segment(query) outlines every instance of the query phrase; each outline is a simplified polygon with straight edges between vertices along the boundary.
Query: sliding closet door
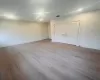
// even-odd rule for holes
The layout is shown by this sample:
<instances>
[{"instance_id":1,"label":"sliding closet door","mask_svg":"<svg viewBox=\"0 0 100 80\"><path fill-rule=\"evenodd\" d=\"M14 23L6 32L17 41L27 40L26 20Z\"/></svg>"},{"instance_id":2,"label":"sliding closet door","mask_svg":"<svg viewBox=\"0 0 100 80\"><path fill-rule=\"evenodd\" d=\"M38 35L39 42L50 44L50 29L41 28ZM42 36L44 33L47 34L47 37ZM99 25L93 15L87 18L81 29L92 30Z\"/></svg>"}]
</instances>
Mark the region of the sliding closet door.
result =
<instances>
[{"instance_id":1,"label":"sliding closet door","mask_svg":"<svg viewBox=\"0 0 100 80\"><path fill-rule=\"evenodd\" d=\"M60 42L71 44L79 46L77 45L79 45L78 41L79 43L79 22L75 21L76 22L68 22L70 23L66 22L56 23L54 28L55 32L55 41Z\"/></svg>"}]
</instances>

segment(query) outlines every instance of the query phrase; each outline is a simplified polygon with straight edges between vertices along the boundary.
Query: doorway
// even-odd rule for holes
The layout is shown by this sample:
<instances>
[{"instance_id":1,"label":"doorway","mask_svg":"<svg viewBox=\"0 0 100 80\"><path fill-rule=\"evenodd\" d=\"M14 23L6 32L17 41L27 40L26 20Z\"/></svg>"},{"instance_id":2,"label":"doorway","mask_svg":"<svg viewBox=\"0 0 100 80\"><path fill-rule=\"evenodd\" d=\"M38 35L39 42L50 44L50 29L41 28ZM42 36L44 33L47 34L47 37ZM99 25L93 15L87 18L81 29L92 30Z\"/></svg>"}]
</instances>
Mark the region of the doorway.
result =
<instances>
[{"instance_id":1,"label":"doorway","mask_svg":"<svg viewBox=\"0 0 100 80\"><path fill-rule=\"evenodd\" d=\"M70 22L63 22L55 23L54 31L55 35L54 33L55 37L55 40L58 42L66 43L74 45L79 46L80 30L80 21L74 21Z\"/></svg>"}]
</instances>

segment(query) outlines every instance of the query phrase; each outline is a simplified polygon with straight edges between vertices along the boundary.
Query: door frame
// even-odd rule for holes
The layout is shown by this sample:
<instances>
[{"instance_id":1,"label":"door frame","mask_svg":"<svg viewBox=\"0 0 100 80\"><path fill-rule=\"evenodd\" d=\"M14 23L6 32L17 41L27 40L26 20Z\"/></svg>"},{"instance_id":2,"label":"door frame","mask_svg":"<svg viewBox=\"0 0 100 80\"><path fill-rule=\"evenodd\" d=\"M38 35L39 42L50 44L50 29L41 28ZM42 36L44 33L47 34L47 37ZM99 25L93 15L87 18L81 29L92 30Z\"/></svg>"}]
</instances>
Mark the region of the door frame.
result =
<instances>
[{"instance_id":1,"label":"door frame","mask_svg":"<svg viewBox=\"0 0 100 80\"><path fill-rule=\"evenodd\" d=\"M78 21L72 21L72 23L76 23L78 26L77 38L77 42L76 46L80 46L80 33L81 31L80 20L76 20ZM56 33L55 26L55 22L53 25L53 34L55 38L55 31ZM74 44L73 43L73 45L74 45Z\"/></svg>"},{"instance_id":2,"label":"door frame","mask_svg":"<svg viewBox=\"0 0 100 80\"><path fill-rule=\"evenodd\" d=\"M80 30L81 32L80 20L76 20L78 21L72 21L72 23L77 23L78 27L77 38L77 45L75 46L80 46Z\"/></svg>"}]
</instances>

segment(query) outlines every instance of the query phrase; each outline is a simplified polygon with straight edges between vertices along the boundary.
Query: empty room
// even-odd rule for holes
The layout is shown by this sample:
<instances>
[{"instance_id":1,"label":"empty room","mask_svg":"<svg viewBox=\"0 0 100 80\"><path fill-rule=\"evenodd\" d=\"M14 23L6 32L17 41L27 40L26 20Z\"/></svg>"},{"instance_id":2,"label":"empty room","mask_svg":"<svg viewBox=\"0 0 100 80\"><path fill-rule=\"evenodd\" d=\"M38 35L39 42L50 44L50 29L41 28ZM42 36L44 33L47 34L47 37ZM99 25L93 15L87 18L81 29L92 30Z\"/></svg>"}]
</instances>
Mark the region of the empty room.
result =
<instances>
[{"instance_id":1,"label":"empty room","mask_svg":"<svg viewBox=\"0 0 100 80\"><path fill-rule=\"evenodd\" d=\"M0 0L0 80L100 80L100 0Z\"/></svg>"}]
</instances>

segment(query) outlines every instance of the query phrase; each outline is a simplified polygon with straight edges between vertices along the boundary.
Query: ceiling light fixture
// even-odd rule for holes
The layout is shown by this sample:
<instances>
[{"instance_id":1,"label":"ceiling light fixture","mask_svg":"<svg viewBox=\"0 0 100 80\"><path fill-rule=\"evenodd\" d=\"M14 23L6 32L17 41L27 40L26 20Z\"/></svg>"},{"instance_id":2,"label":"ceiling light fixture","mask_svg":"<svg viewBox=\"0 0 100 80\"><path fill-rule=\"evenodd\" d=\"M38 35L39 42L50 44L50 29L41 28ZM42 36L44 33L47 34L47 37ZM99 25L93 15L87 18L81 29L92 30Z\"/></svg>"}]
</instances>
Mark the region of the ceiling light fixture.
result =
<instances>
[{"instance_id":1,"label":"ceiling light fixture","mask_svg":"<svg viewBox=\"0 0 100 80\"><path fill-rule=\"evenodd\" d=\"M36 14L39 16L44 17L45 13L44 12L40 12Z\"/></svg>"},{"instance_id":2,"label":"ceiling light fixture","mask_svg":"<svg viewBox=\"0 0 100 80\"><path fill-rule=\"evenodd\" d=\"M44 15L50 13L48 12L44 12L42 11L37 13L33 13L31 14L36 14L38 16L46 16Z\"/></svg>"},{"instance_id":3,"label":"ceiling light fixture","mask_svg":"<svg viewBox=\"0 0 100 80\"><path fill-rule=\"evenodd\" d=\"M80 12L83 11L83 8L80 8L76 11Z\"/></svg>"},{"instance_id":4,"label":"ceiling light fixture","mask_svg":"<svg viewBox=\"0 0 100 80\"><path fill-rule=\"evenodd\" d=\"M39 10L35 12L37 13L32 13L36 15L33 15L37 17L35 18L40 21L43 21L47 14L51 13L50 12L46 12L44 8L40 9L37 9Z\"/></svg>"},{"instance_id":5,"label":"ceiling light fixture","mask_svg":"<svg viewBox=\"0 0 100 80\"><path fill-rule=\"evenodd\" d=\"M42 18L46 17L45 16L44 12L40 12L36 13L33 14L36 14L36 19L40 21L44 20Z\"/></svg>"}]
</instances>

